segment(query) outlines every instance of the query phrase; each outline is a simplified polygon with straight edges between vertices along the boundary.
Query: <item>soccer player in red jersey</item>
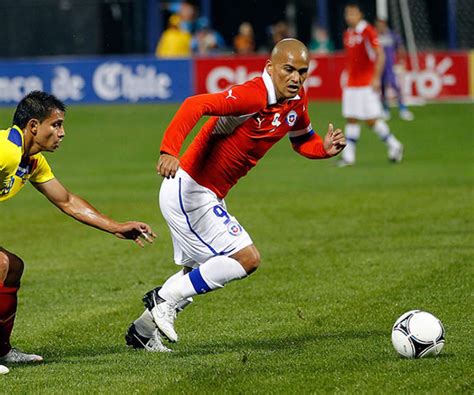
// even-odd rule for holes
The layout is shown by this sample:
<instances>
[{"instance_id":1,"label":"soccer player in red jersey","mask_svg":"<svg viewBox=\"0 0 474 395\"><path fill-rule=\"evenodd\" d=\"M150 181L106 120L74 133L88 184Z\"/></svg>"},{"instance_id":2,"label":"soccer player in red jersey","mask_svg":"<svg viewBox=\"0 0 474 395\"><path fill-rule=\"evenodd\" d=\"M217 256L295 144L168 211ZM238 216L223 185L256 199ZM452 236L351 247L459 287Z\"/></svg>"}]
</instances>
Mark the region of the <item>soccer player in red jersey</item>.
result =
<instances>
[{"instance_id":1,"label":"soccer player in red jersey","mask_svg":"<svg viewBox=\"0 0 474 395\"><path fill-rule=\"evenodd\" d=\"M330 126L324 140L314 132L308 115L307 100L303 85L308 73L309 51L299 40L285 38L275 46L261 76L219 93L198 95L186 99L165 131L157 170L164 178L160 191L160 208L171 230L174 249L174 261L184 268L168 279L163 285L147 293L144 298L146 308L142 316L131 325L126 335L127 345L152 351L170 351L160 341L156 329L172 342L178 339L174 326L175 313L191 301L192 296L221 288L230 281L244 278L256 270L260 262L260 254L242 225L228 212L224 199L231 187L253 167L276 142L288 135L295 151L309 159L322 159L337 155L346 146L343 132ZM184 154L180 158L180 150L185 139L201 117L206 115L211 116Z\"/></svg>"},{"instance_id":2,"label":"soccer player in red jersey","mask_svg":"<svg viewBox=\"0 0 474 395\"><path fill-rule=\"evenodd\" d=\"M364 120L386 145L388 149L388 159L394 162L401 162L403 155L403 146L390 131L389 126L382 118L383 114L380 97L381 75L384 64L384 52L379 43L376 31L368 22L363 19L363 14L357 3L348 3L345 8L345 18L348 28L344 34L344 45L346 52L348 81L343 90L342 111L346 121L344 132L348 145L341 155L343 159L337 163L342 167L355 164L356 158L356 144L360 136L361 128L359 122Z\"/></svg>"},{"instance_id":3,"label":"soccer player in red jersey","mask_svg":"<svg viewBox=\"0 0 474 395\"><path fill-rule=\"evenodd\" d=\"M54 175L42 152L47 151L53 152L59 147L64 136L65 105L53 95L38 91L33 91L23 98L17 106L13 119L13 126L0 132L0 202L10 199L18 193L28 181L52 203L64 213L85 224L112 234L121 239L130 239L143 246L140 236L151 243L155 236L148 224L134 221L119 223L99 212L85 200L66 189ZM10 346L10 339L17 308L17 295L24 268L24 264L21 258L0 246L0 363L10 364L15 363L40 362L44 358L34 354L26 354ZM0 366L0 373L5 373L9 370Z\"/></svg>"}]
</instances>

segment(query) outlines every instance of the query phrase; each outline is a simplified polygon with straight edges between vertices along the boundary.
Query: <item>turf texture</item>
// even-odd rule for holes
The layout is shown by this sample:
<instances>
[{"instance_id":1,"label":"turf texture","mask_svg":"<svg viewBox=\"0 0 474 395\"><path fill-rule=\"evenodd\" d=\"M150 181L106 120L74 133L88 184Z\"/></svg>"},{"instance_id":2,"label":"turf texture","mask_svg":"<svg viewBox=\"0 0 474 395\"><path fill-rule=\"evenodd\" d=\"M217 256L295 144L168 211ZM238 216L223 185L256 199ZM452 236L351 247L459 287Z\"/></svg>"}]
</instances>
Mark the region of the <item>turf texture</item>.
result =
<instances>
[{"instance_id":1,"label":"turf texture","mask_svg":"<svg viewBox=\"0 0 474 395\"><path fill-rule=\"evenodd\" d=\"M249 278L199 298L177 318L176 327L181 339L171 354L154 354L127 349L122 338L127 327L142 311L141 296L177 270L172 260L171 239L156 203L160 180L154 170L162 134L177 107L152 105L70 107L66 119L66 138L58 152L46 155L59 181L107 214L119 220L137 219L150 223L159 234L155 244L144 249L82 225L60 213L29 185L15 198L0 205L0 244L26 261L13 340L15 347L43 355L46 362L39 366L12 366L10 374L0 377L0 393L225 393L405 392L473 393L473 234L474 128L472 104L432 104L414 109L416 121L404 122L395 118L388 124L405 145L405 161L398 166L387 162L385 146L364 126L355 167L336 169L334 160L310 161L294 153L286 139L277 144L248 176L241 180L226 199L230 213L236 216L252 237L262 256L261 268ZM418 360L402 360L393 350L390 339L391 326L398 316L410 309L429 310L444 322L447 342L440 357ZM324 135L329 121L342 126L339 103L311 103L310 110L315 130ZM13 109L0 109L3 128L9 127Z\"/></svg>"}]
</instances>

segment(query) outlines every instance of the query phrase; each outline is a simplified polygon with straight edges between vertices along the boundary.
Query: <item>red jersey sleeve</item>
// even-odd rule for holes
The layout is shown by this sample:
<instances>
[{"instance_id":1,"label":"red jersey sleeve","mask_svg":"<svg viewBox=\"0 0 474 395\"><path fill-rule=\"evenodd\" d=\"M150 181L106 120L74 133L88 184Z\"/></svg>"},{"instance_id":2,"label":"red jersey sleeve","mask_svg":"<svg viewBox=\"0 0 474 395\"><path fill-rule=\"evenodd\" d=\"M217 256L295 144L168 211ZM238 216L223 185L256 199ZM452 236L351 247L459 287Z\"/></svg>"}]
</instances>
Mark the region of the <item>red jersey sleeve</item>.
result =
<instances>
[{"instance_id":1,"label":"red jersey sleeve","mask_svg":"<svg viewBox=\"0 0 474 395\"><path fill-rule=\"evenodd\" d=\"M377 33L375 29L372 25L368 25L364 31L363 35L366 37L370 44L373 48L377 48L381 45L380 44Z\"/></svg>"},{"instance_id":2,"label":"red jersey sleeve","mask_svg":"<svg viewBox=\"0 0 474 395\"><path fill-rule=\"evenodd\" d=\"M164 135L161 146L160 151L174 156L178 157L180 150L185 139L202 116L237 116L255 113L267 106L267 93L263 82L261 78L256 78L243 84L234 86L226 91L212 94L203 94L189 97L183 102L167 128Z\"/></svg>"}]
</instances>

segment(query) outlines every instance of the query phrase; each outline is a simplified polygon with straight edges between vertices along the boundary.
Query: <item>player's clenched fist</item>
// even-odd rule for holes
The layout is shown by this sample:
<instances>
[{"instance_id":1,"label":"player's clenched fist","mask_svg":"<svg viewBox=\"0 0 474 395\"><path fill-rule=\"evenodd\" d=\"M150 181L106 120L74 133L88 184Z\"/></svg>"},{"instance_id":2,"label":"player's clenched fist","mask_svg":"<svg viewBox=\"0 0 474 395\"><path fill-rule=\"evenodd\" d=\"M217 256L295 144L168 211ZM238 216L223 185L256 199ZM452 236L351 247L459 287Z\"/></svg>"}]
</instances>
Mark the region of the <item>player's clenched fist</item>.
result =
<instances>
[{"instance_id":1,"label":"player's clenched fist","mask_svg":"<svg viewBox=\"0 0 474 395\"><path fill-rule=\"evenodd\" d=\"M179 159L171 155L163 153L160 157L157 166L157 172L162 176L168 178L174 178L177 171L179 167Z\"/></svg>"}]
</instances>

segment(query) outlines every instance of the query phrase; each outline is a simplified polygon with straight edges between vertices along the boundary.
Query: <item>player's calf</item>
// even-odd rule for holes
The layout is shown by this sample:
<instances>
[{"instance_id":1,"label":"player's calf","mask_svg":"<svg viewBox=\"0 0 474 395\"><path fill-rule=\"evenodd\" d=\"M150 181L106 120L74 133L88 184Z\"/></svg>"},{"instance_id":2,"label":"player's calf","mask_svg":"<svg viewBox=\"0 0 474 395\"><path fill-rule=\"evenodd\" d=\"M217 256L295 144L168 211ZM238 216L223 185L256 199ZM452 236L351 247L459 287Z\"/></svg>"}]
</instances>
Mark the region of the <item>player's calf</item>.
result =
<instances>
[{"instance_id":1,"label":"player's calf","mask_svg":"<svg viewBox=\"0 0 474 395\"><path fill-rule=\"evenodd\" d=\"M16 255L0 247L0 283L2 282L1 271L6 268L7 270L2 284L6 287L19 287L24 269L24 263L22 259Z\"/></svg>"}]
</instances>

